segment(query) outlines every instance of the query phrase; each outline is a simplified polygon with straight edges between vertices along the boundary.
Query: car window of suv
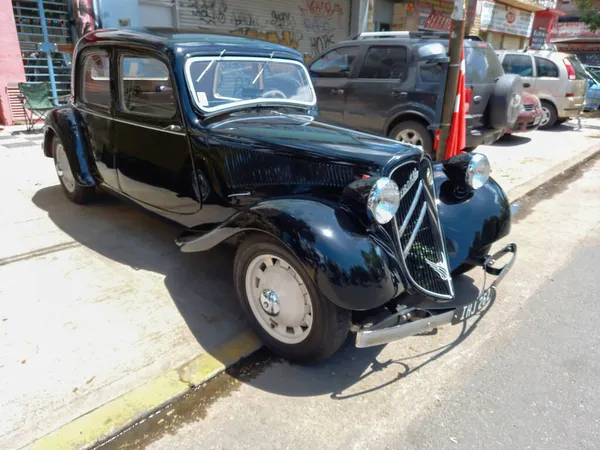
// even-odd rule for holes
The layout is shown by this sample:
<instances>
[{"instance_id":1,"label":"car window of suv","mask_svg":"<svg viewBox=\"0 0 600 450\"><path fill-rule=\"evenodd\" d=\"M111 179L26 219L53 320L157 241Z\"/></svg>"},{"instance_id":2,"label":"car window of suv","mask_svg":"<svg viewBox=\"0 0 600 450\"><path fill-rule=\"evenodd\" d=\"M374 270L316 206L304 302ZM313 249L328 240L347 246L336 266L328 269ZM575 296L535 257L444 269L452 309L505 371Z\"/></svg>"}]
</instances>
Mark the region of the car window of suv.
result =
<instances>
[{"instance_id":1,"label":"car window of suv","mask_svg":"<svg viewBox=\"0 0 600 450\"><path fill-rule=\"evenodd\" d=\"M466 80L467 84L486 84L495 82L495 80L504 74L503 70L498 57L490 46L486 43L478 43L472 46L465 46L465 58Z\"/></svg>"},{"instance_id":2,"label":"car window of suv","mask_svg":"<svg viewBox=\"0 0 600 450\"><path fill-rule=\"evenodd\" d=\"M536 68L537 77L544 77L559 78L559 70L556 64L549 60L545 58L534 56Z\"/></svg>"},{"instance_id":3,"label":"car window of suv","mask_svg":"<svg viewBox=\"0 0 600 450\"><path fill-rule=\"evenodd\" d=\"M403 46L377 46L369 48L359 73L358 78L382 79L395 79L404 80L407 76L407 48Z\"/></svg>"},{"instance_id":4,"label":"car window of suv","mask_svg":"<svg viewBox=\"0 0 600 450\"><path fill-rule=\"evenodd\" d=\"M313 62L310 66L310 71L318 76L349 76L354 62L359 51L359 46L350 46L335 49L325 54Z\"/></svg>"},{"instance_id":5,"label":"car window of suv","mask_svg":"<svg viewBox=\"0 0 600 450\"><path fill-rule=\"evenodd\" d=\"M172 118L176 112L176 102L167 66L163 62L153 58L145 57L121 56L120 61L119 76L121 80L120 104L124 111L134 114L164 118Z\"/></svg>"},{"instance_id":6,"label":"car window of suv","mask_svg":"<svg viewBox=\"0 0 600 450\"><path fill-rule=\"evenodd\" d=\"M533 68L531 58L529 55L524 55L506 54L502 62L502 66L505 72L509 74L514 74L522 76L533 76Z\"/></svg>"},{"instance_id":7,"label":"car window of suv","mask_svg":"<svg viewBox=\"0 0 600 450\"><path fill-rule=\"evenodd\" d=\"M82 60L82 66L79 96L82 102L88 105L93 105L105 110L109 110L111 101L110 84L109 56L105 53L92 53L84 56Z\"/></svg>"}]
</instances>

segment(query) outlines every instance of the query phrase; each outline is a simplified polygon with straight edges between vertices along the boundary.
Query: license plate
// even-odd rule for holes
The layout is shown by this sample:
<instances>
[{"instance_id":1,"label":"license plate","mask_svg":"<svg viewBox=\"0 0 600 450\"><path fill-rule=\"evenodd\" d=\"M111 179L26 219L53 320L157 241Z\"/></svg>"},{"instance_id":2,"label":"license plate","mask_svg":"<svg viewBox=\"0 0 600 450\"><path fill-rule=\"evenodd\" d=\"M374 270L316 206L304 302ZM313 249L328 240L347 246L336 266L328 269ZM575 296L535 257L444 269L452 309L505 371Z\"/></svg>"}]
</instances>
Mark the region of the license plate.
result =
<instances>
[{"instance_id":1,"label":"license plate","mask_svg":"<svg viewBox=\"0 0 600 450\"><path fill-rule=\"evenodd\" d=\"M454 314L452 321L452 324L456 324L468 319L473 316L479 312L484 308L495 298L496 294L495 288L491 287L485 291L474 301L457 309Z\"/></svg>"},{"instance_id":2,"label":"license plate","mask_svg":"<svg viewBox=\"0 0 600 450\"><path fill-rule=\"evenodd\" d=\"M541 119L541 117L539 116L535 118L533 124L536 125L540 123Z\"/></svg>"}]
</instances>

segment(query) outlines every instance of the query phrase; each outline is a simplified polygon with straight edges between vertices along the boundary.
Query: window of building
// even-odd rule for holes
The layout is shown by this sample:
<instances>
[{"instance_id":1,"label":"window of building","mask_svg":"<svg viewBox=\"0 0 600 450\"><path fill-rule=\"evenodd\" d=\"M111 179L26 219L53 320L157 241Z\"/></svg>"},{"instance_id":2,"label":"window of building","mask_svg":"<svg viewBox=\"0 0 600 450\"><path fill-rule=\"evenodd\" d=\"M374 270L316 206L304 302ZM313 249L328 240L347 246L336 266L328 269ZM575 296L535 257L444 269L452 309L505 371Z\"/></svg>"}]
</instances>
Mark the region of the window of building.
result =
<instances>
[{"instance_id":1,"label":"window of building","mask_svg":"<svg viewBox=\"0 0 600 450\"><path fill-rule=\"evenodd\" d=\"M93 53L95 54L89 54L83 57L81 74L80 97L83 103L98 106L105 109L109 109L111 102L109 60L108 54Z\"/></svg>"},{"instance_id":2,"label":"window of building","mask_svg":"<svg viewBox=\"0 0 600 450\"><path fill-rule=\"evenodd\" d=\"M358 78L393 79L406 79L407 75L407 49L403 46L377 46L369 48L362 66L359 73Z\"/></svg>"},{"instance_id":3,"label":"window of building","mask_svg":"<svg viewBox=\"0 0 600 450\"><path fill-rule=\"evenodd\" d=\"M545 58L539 57L534 57L536 67L537 77L544 77L559 78L559 70L556 64L549 60Z\"/></svg>"},{"instance_id":4,"label":"window of building","mask_svg":"<svg viewBox=\"0 0 600 450\"><path fill-rule=\"evenodd\" d=\"M124 56L120 60L121 98L121 107L127 112L135 114L166 118L172 118L176 112L176 103L167 65L154 58Z\"/></svg>"}]
</instances>

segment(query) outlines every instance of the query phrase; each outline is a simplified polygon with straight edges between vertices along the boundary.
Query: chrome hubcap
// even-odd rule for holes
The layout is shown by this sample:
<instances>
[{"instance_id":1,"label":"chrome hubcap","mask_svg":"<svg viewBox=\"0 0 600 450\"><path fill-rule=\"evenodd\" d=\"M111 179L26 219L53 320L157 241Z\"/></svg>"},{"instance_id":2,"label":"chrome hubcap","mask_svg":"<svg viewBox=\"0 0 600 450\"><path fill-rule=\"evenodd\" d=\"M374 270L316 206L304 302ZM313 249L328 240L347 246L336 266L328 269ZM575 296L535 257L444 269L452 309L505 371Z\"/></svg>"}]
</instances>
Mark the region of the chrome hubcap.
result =
<instances>
[{"instance_id":1,"label":"chrome hubcap","mask_svg":"<svg viewBox=\"0 0 600 450\"><path fill-rule=\"evenodd\" d=\"M298 344L307 338L312 328L313 320L313 311L312 302L305 284L299 275L288 262L277 256L267 254L258 256L252 260L248 266L245 277L245 288L250 307L255 318L264 330L280 342L288 344Z\"/></svg>"},{"instance_id":2,"label":"chrome hubcap","mask_svg":"<svg viewBox=\"0 0 600 450\"><path fill-rule=\"evenodd\" d=\"M56 147L56 155L55 166L57 174L63 185L68 192L74 192L75 188L75 180L71 170L69 162L66 153L62 144L58 144Z\"/></svg>"},{"instance_id":3,"label":"chrome hubcap","mask_svg":"<svg viewBox=\"0 0 600 450\"><path fill-rule=\"evenodd\" d=\"M408 128L403 130L402 130L397 134L396 139L401 142L406 142L414 145L418 145L423 146L423 140L420 134L413 129Z\"/></svg>"},{"instance_id":4,"label":"chrome hubcap","mask_svg":"<svg viewBox=\"0 0 600 450\"><path fill-rule=\"evenodd\" d=\"M540 126L544 126L549 123L550 119L550 112L548 108L544 106L542 106L543 115L540 124Z\"/></svg>"}]
</instances>

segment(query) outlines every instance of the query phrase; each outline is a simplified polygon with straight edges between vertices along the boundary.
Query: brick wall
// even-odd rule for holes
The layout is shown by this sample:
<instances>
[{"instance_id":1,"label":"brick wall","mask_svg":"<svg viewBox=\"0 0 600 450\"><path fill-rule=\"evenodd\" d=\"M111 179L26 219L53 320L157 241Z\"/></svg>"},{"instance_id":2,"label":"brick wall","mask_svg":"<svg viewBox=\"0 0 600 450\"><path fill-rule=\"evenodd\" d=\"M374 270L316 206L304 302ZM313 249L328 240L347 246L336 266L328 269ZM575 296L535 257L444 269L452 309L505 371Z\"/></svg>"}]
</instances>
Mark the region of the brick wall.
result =
<instances>
[{"instance_id":1,"label":"brick wall","mask_svg":"<svg viewBox=\"0 0 600 450\"><path fill-rule=\"evenodd\" d=\"M9 105L9 100L7 92L7 87L21 81L25 81L25 74L22 62L20 48L14 18L11 0L0 0L0 106L0 123L11 125L13 120Z\"/></svg>"}]
</instances>

